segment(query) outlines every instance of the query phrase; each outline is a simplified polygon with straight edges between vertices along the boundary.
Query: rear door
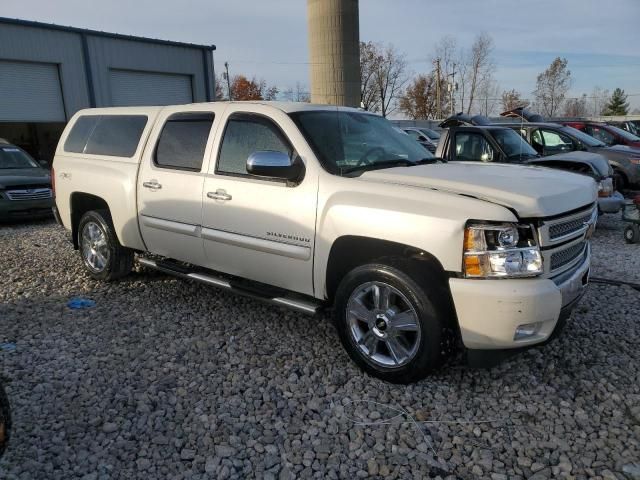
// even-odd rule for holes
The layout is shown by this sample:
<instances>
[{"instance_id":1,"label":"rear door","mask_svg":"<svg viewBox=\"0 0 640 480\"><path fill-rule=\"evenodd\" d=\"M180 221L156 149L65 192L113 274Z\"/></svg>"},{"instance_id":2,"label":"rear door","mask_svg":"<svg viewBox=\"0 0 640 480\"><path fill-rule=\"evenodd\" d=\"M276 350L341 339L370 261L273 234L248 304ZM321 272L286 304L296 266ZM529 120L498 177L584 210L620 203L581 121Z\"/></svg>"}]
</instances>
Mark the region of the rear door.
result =
<instances>
[{"instance_id":1,"label":"rear door","mask_svg":"<svg viewBox=\"0 0 640 480\"><path fill-rule=\"evenodd\" d=\"M209 171L204 183L202 233L208 268L229 273L252 280L307 294L313 294L313 254L318 183L318 173L313 165L305 159L308 146L290 118L283 112L258 105L231 107L225 114L224 130L221 126ZM295 184L282 180L253 176L246 172L246 160L253 152L264 150L280 151L292 157L299 155L306 166L305 177Z\"/></svg>"},{"instance_id":2,"label":"rear door","mask_svg":"<svg viewBox=\"0 0 640 480\"><path fill-rule=\"evenodd\" d=\"M201 235L202 193L204 179L213 137L212 133L216 127L216 118L222 107L206 105L195 105L188 107L172 107L162 111L152 133L143 157L138 179L138 199L139 223L143 239L148 250L153 253L199 265L205 261Z\"/></svg>"}]
</instances>

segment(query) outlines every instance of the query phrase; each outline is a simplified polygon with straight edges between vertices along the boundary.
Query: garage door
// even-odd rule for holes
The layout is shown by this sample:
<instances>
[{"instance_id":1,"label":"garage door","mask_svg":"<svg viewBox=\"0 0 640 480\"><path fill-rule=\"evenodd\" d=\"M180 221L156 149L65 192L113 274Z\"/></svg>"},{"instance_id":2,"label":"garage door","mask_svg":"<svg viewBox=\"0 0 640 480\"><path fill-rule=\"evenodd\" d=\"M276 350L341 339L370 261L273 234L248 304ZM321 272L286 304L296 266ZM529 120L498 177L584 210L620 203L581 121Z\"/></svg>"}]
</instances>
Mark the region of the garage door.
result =
<instances>
[{"instance_id":1,"label":"garage door","mask_svg":"<svg viewBox=\"0 0 640 480\"><path fill-rule=\"evenodd\" d=\"M65 122L64 106L57 64L17 62L5 61L0 60L0 121L23 122Z\"/></svg>"},{"instance_id":2,"label":"garage door","mask_svg":"<svg viewBox=\"0 0 640 480\"><path fill-rule=\"evenodd\" d=\"M113 106L120 106L163 105L192 103L193 99L191 79L190 75L166 74L111 69L110 74L110 82Z\"/></svg>"}]
</instances>

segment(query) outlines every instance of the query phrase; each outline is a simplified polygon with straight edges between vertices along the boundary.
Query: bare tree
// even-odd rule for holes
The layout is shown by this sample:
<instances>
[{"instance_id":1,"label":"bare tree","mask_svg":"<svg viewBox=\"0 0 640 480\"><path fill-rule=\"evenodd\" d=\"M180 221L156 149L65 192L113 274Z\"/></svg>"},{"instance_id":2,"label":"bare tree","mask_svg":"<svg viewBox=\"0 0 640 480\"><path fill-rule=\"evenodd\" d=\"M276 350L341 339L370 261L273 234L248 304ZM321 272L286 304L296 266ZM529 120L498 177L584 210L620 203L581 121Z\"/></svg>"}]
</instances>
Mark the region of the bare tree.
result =
<instances>
[{"instance_id":1,"label":"bare tree","mask_svg":"<svg viewBox=\"0 0 640 480\"><path fill-rule=\"evenodd\" d=\"M407 66L405 56L399 52L393 45L388 45L384 50L374 76L374 82L379 93L380 105L380 112L384 118L394 112L397 107L397 100L408 80L406 72Z\"/></svg>"},{"instance_id":2,"label":"bare tree","mask_svg":"<svg viewBox=\"0 0 640 480\"><path fill-rule=\"evenodd\" d=\"M536 88L534 92L536 108L545 116L552 117L558 113L568 91L571 85L571 73L567 66L568 62L566 58L557 57L550 65L547 69L538 75L537 80Z\"/></svg>"},{"instance_id":3,"label":"bare tree","mask_svg":"<svg viewBox=\"0 0 640 480\"><path fill-rule=\"evenodd\" d=\"M580 97L567 99L565 103L564 116L569 117L583 117L588 115L587 97L585 93Z\"/></svg>"},{"instance_id":4,"label":"bare tree","mask_svg":"<svg viewBox=\"0 0 640 480\"><path fill-rule=\"evenodd\" d=\"M522 98L522 94L514 89L508 91L503 91L501 97L501 107L503 111L507 111L512 110L518 107L526 107L530 106L530 101L526 99Z\"/></svg>"},{"instance_id":5,"label":"bare tree","mask_svg":"<svg viewBox=\"0 0 640 480\"><path fill-rule=\"evenodd\" d=\"M450 35L441 38L434 48L434 55L433 60L440 60L442 81L441 84L441 97L443 97L443 103L448 103L449 109L453 109L455 104L456 86L460 83L461 73L461 68L464 69L462 58L463 54L461 50L459 50L456 38ZM464 100L464 85L461 91L461 96Z\"/></svg>"},{"instance_id":6,"label":"bare tree","mask_svg":"<svg viewBox=\"0 0 640 480\"><path fill-rule=\"evenodd\" d=\"M468 94L467 113L471 113L477 94L483 83L490 83L489 79L492 75L496 65L492 61L493 39L488 33L481 33L476 38L471 48L466 66L466 75L468 82Z\"/></svg>"},{"instance_id":7,"label":"bare tree","mask_svg":"<svg viewBox=\"0 0 640 480\"><path fill-rule=\"evenodd\" d=\"M215 83L214 92L214 100L217 101L221 101L225 99L222 86L223 84L223 80L221 76L216 75L214 79L214 85Z\"/></svg>"},{"instance_id":8,"label":"bare tree","mask_svg":"<svg viewBox=\"0 0 640 480\"><path fill-rule=\"evenodd\" d=\"M610 93L608 89L604 89L599 86L595 86L591 92L589 105L591 114L593 116L598 116L602 115L607 103L610 96Z\"/></svg>"},{"instance_id":9,"label":"bare tree","mask_svg":"<svg viewBox=\"0 0 640 480\"><path fill-rule=\"evenodd\" d=\"M361 80L361 105L365 110L372 111L378 111L380 107L380 103L379 92L375 80L376 73L378 70L378 66L382 61L382 57L380 53L380 48L377 44L370 42L360 42L360 58Z\"/></svg>"},{"instance_id":10,"label":"bare tree","mask_svg":"<svg viewBox=\"0 0 640 480\"><path fill-rule=\"evenodd\" d=\"M399 110L408 117L415 120L435 118L437 114L437 101L435 87L435 77L432 75L425 75L419 74L410 83L406 89L399 102Z\"/></svg>"},{"instance_id":11,"label":"bare tree","mask_svg":"<svg viewBox=\"0 0 640 480\"><path fill-rule=\"evenodd\" d=\"M488 116L492 115L495 111L500 101L499 97L500 93L500 87L491 75L483 79L478 89L476 98L477 98L478 111L483 115Z\"/></svg>"},{"instance_id":12,"label":"bare tree","mask_svg":"<svg viewBox=\"0 0 640 480\"><path fill-rule=\"evenodd\" d=\"M309 93L305 88L300 82L296 82L295 88L291 87L284 91L283 94L284 98L289 101L296 102L303 102L307 103L310 102L310 97Z\"/></svg>"}]
</instances>

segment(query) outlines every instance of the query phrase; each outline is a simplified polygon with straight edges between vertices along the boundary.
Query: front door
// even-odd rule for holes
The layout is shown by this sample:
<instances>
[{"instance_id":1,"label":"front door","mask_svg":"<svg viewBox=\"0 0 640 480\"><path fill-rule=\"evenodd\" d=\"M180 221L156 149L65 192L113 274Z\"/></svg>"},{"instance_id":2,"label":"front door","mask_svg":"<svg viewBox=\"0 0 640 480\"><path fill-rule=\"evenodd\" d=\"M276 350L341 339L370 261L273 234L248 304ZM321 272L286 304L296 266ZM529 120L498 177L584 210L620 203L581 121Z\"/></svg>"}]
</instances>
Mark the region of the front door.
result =
<instances>
[{"instance_id":1,"label":"front door","mask_svg":"<svg viewBox=\"0 0 640 480\"><path fill-rule=\"evenodd\" d=\"M286 126L285 130L272 119L259 114L260 106L252 105L253 112L227 112L225 122L225 128L216 145L217 158L212 161L204 183L203 200L202 235L208 268L307 294L313 294L313 254L318 180L317 173L307 169L304 178L295 184L289 182L250 175L246 169L247 158L254 152L267 150L283 152L292 157L300 151L284 132L296 128L291 120L283 113L280 117L272 115Z\"/></svg>"},{"instance_id":2,"label":"front door","mask_svg":"<svg viewBox=\"0 0 640 480\"><path fill-rule=\"evenodd\" d=\"M204 165L204 161L210 148L209 138L214 124L214 113L210 111L168 111L159 120L150 139L156 139L156 146L148 146L143 157L138 180L138 199L139 223L143 239L148 250L152 253L191 263L203 265L204 253L201 234L202 196L204 173L208 165Z\"/></svg>"}]
</instances>

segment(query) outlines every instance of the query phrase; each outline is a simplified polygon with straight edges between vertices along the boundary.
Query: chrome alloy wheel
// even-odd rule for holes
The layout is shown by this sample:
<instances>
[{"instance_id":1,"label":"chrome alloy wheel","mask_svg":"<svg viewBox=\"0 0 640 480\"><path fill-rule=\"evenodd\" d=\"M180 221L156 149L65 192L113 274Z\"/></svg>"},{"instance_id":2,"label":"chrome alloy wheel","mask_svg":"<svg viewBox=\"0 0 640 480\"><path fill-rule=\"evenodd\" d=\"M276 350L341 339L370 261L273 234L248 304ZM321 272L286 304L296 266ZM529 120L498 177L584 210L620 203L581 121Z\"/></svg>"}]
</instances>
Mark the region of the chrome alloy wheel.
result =
<instances>
[{"instance_id":1,"label":"chrome alloy wheel","mask_svg":"<svg viewBox=\"0 0 640 480\"><path fill-rule=\"evenodd\" d=\"M91 221L84 224L81 234L81 245L82 255L85 263L93 272L100 273L105 269L108 263L110 255L105 232L100 227L97 223Z\"/></svg>"},{"instance_id":2,"label":"chrome alloy wheel","mask_svg":"<svg viewBox=\"0 0 640 480\"><path fill-rule=\"evenodd\" d=\"M352 339L360 351L369 362L383 367L400 367L411 361L415 356L420 345L421 328L417 313L407 298L397 289L383 282L374 281L363 284L354 289L347 303L346 316Z\"/></svg>"}]
</instances>

